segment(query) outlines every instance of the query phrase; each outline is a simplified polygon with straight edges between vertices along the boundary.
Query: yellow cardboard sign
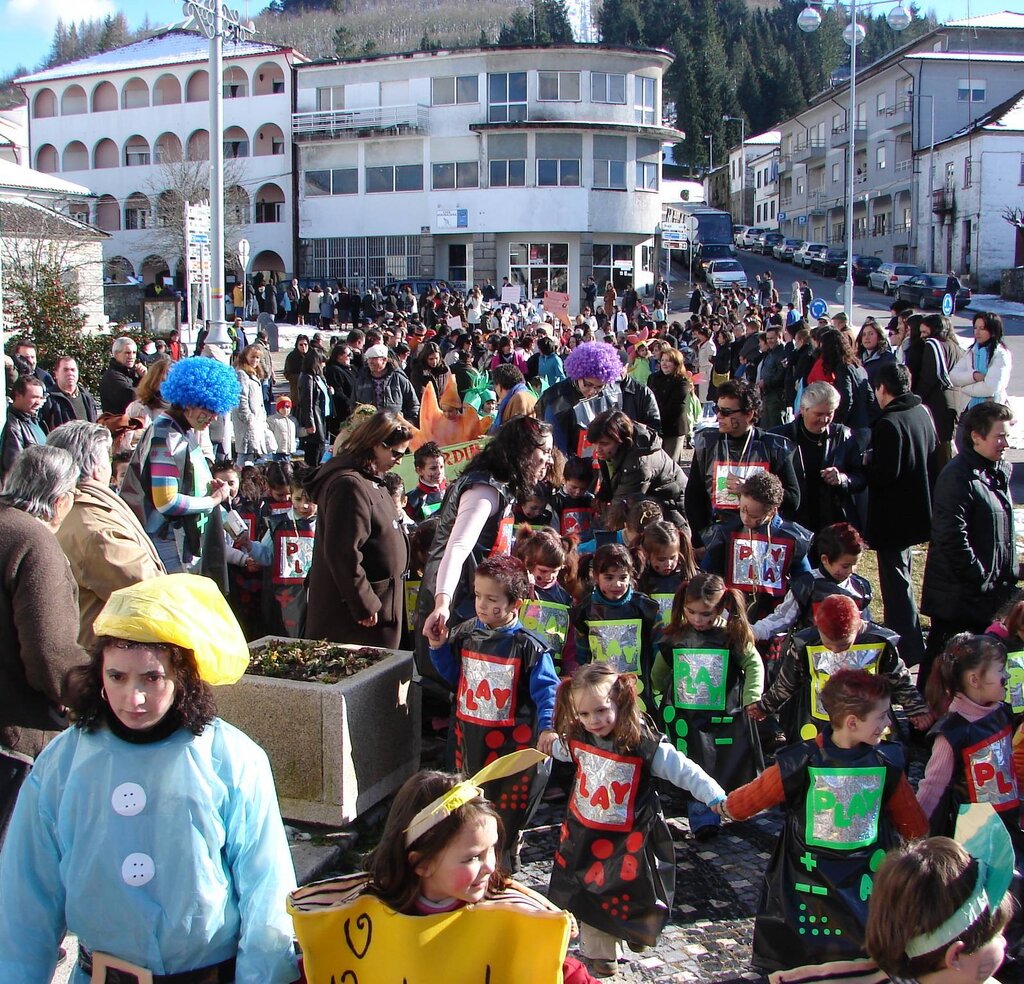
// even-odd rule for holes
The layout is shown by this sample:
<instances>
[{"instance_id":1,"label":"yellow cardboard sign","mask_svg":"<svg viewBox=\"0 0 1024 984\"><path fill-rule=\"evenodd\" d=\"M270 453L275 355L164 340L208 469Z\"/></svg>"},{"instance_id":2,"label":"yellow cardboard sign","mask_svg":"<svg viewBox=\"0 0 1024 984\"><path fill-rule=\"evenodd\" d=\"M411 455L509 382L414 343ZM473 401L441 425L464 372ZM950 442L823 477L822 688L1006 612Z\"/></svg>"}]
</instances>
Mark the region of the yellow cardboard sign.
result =
<instances>
[{"instance_id":1,"label":"yellow cardboard sign","mask_svg":"<svg viewBox=\"0 0 1024 984\"><path fill-rule=\"evenodd\" d=\"M561 910L534 908L517 901L494 900L437 915L417 916L400 915L370 894L352 894L353 879L340 879L299 888L287 900L302 953L307 984L432 984L443 979L446 984L562 984L562 967L569 939L570 916Z\"/></svg>"}]
</instances>

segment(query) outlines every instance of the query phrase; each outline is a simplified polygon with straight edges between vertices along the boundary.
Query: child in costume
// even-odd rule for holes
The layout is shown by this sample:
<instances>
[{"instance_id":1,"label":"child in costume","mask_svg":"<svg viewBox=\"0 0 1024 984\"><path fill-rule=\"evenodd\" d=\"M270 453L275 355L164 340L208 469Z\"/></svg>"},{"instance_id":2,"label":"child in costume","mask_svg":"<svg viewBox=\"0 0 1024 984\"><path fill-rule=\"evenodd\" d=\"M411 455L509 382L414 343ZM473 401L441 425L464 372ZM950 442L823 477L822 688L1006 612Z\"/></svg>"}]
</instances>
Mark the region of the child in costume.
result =
<instances>
[{"instance_id":1,"label":"child in costume","mask_svg":"<svg viewBox=\"0 0 1024 984\"><path fill-rule=\"evenodd\" d=\"M718 783L660 736L640 711L634 674L620 674L606 662L585 665L559 687L555 724L560 738L552 752L557 760L574 764L576 775L547 894L554 903L570 910L581 923L580 953L589 959L594 976L614 976L622 939L637 953L655 944L670 915L674 887L675 857L673 842L660 805L654 778L666 779L707 804L719 805L726 795Z\"/></svg>"},{"instance_id":2,"label":"child in costume","mask_svg":"<svg viewBox=\"0 0 1024 984\"><path fill-rule=\"evenodd\" d=\"M778 711L790 741L813 738L827 723L828 717L820 696L827 679L838 670L859 668L883 675L888 679L895 699L900 703L915 728L925 731L935 720L914 685L909 671L897 652L898 637L886 628L863 619L855 600L846 595L832 593L821 602L814 613L814 626L791 637L783 653L778 675L759 701L746 707L748 715L757 722Z\"/></svg>"},{"instance_id":3,"label":"child in costume","mask_svg":"<svg viewBox=\"0 0 1024 984\"><path fill-rule=\"evenodd\" d=\"M559 532L559 522L557 514L542 490L536 490L523 500L517 500L513 507L513 518L516 525L526 524L535 529L550 528Z\"/></svg>"},{"instance_id":4,"label":"child in costume","mask_svg":"<svg viewBox=\"0 0 1024 984\"><path fill-rule=\"evenodd\" d=\"M265 479L267 491L260 504L260 521L264 528L274 519L282 517L287 514L291 507L291 489L294 483L294 468L290 461L275 461L265 465Z\"/></svg>"},{"instance_id":5,"label":"child in costume","mask_svg":"<svg viewBox=\"0 0 1024 984\"><path fill-rule=\"evenodd\" d=\"M638 561L641 572L638 579L638 589L658 602L662 624L667 624L671 617L673 604L679 587L689 581L696 572L697 568L688 534L688 530L684 532L667 520L656 520L645 525L633 552Z\"/></svg>"},{"instance_id":6,"label":"child in costume","mask_svg":"<svg viewBox=\"0 0 1024 984\"><path fill-rule=\"evenodd\" d=\"M755 640L766 641L776 635L804 629L813 624L813 613L822 600L830 594L845 594L853 598L866 619L871 620L870 605L872 598L872 589L869 581L855 572L866 546L858 531L850 523L842 522L823 528L815 537L815 548L820 556L819 566L808 573L795 575L791 582L790 589L783 601L774 611L753 625Z\"/></svg>"},{"instance_id":7,"label":"child in costume","mask_svg":"<svg viewBox=\"0 0 1024 984\"><path fill-rule=\"evenodd\" d=\"M528 573L531 585L529 597L524 602L519 614L524 627L538 636L549 648L556 672L560 676L576 667L574 640L570 640L570 612L575 599L565 585L570 585L577 593L580 589L576 579L576 561L572 542L550 529L534 530L527 525L518 529L512 555L522 561ZM569 665L564 662L568 649Z\"/></svg>"},{"instance_id":8,"label":"child in costume","mask_svg":"<svg viewBox=\"0 0 1024 984\"><path fill-rule=\"evenodd\" d=\"M726 819L743 820L775 805L784 804L786 822L766 873L754 929L753 966L763 973L800 966L855 958L861 955L872 875L884 851L896 843L897 834L908 840L925 835L928 826L903 770L903 748L882 740L890 715L890 685L887 677L859 670L840 670L828 680L820 695L830 723L820 735L778 751L775 763L750 784L732 792L719 811Z\"/></svg>"},{"instance_id":9,"label":"child in costume","mask_svg":"<svg viewBox=\"0 0 1024 984\"><path fill-rule=\"evenodd\" d=\"M739 593L726 587L719 576L698 571L677 593L669 624L662 637L652 673L653 690L661 695L659 716L670 741L729 791L752 780L762 759L759 740L742 708L760 698L765 675ZM696 800L687 805L691 830L699 841L716 836L721 819Z\"/></svg>"},{"instance_id":10,"label":"child in costume","mask_svg":"<svg viewBox=\"0 0 1024 984\"><path fill-rule=\"evenodd\" d=\"M252 556L261 567L263 574L263 614L268 633L288 636L294 638L300 637L305 622L306 604L305 582L312 560L316 528L317 505L303 486L308 469L297 464L292 471L289 490L291 506L284 514L273 515L268 519L266 532L261 540L252 545Z\"/></svg>"},{"instance_id":11,"label":"child in costume","mask_svg":"<svg viewBox=\"0 0 1024 984\"><path fill-rule=\"evenodd\" d=\"M414 453L414 466L418 480L417 486L407 493L406 512L413 521L419 523L433 516L440 508L446 488L444 458L441 449L435 442L431 441L420 446Z\"/></svg>"},{"instance_id":12,"label":"child in costume","mask_svg":"<svg viewBox=\"0 0 1024 984\"><path fill-rule=\"evenodd\" d=\"M581 551L592 552L595 495L592 491L595 475L592 459L570 456L564 465L562 489L553 496L553 505L559 518L560 528L564 534L578 538Z\"/></svg>"},{"instance_id":13,"label":"child in costume","mask_svg":"<svg viewBox=\"0 0 1024 984\"><path fill-rule=\"evenodd\" d=\"M519 608L529 592L528 576L522 562L513 557L489 557L476 568L474 586L476 617L435 635L427 635L433 667L455 690L455 768L474 772L503 754L535 745L548 754L556 736L551 727L558 680L548 651L538 638L525 629L519 619ZM546 776L534 768L505 781L491 790L493 800L502 816L505 832L504 854L511 859L518 852L520 834L538 804Z\"/></svg>"},{"instance_id":14,"label":"child in costume","mask_svg":"<svg viewBox=\"0 0 1024 984\"><path fill-rule=\"evenodd\" d=\"M606 544L595 552L591 569L592 588L585 594L573 611L571 621L576 637L577 661L581 666L591 662L607 662L619 672L634 672L638 676L637 690L645 704L650 707L650 673L653 660L660 615L657 603L634 588L633 560L626 548L620 544Z\"/></svg>"},{"instance_id":15,"label":"child in costume","mask_svg":"<svg viewBox=\"0 0 1024 984\"><path fill-rule=\"evenodd\" d=\"M992 980L1003 961L1007 943L1003 935L1014 905L1007 889L1013 874L1013 852L1006 832L989 806L977 805L959 818L955 840L936 836L891 850L877 873L869 905L865 947L871 959L893 980L910 980L926 984L976 984Z\"/></svg>"},{"instance_id":16,"label":"child in costume","mask_svg":"<svg viewBox=\"0 0 1024 984\"><path fill-rule=\"evenodd\" d=\"M500 862L499 846L503 835L501 813L485 798L481 787L513 775L544 757L529 749L503 757L467 781L443 772L421 771L407 780L394 798L380 843L369 857L366 872L307 885L291 893L287 904L303 949L305 978L312 984L343 980L381 981L402 973L401 959L408 959L419 972L425 967L448 968L452 979L466 979L465 967L479 965L481 981L487 979L485 968L496 965L513 969L515 979L550 984L561 978L567 984L588 984L593 980L578 961L565 955L570 933L570 918L541 895L511 880Z\"/></svg>"},{"instance_id":17,"label":"child in costume","mask_svg":"<svg viewBox=\"0 0 1024 984\"><path fill-rule=\"evenodd\" d=\"M1002 640L1007 650L1007 700L1015 716L1024 715L1024 592L1018 591L997 615L992 624L987 628L986 633Z\"/></svg>"},{"instance_id":18,"label":"child in costume","mask_svg":"<svg viewBox=\"0 0 1024 984\"><path fill-rule=\"evenodd\" d=\"M702 569L722 576L727 586L741 591L747 600L748 618L753 623L773 612L787 592L792 576L811 571L806 558L813 534L798 524L783 520L777 515L784 498L783 484L778 477L766 471L756 471L739 486L739 511L723 514L724 518L702 533L702 541L707 550L701 564Z\"/></svg>"}]
</instances>

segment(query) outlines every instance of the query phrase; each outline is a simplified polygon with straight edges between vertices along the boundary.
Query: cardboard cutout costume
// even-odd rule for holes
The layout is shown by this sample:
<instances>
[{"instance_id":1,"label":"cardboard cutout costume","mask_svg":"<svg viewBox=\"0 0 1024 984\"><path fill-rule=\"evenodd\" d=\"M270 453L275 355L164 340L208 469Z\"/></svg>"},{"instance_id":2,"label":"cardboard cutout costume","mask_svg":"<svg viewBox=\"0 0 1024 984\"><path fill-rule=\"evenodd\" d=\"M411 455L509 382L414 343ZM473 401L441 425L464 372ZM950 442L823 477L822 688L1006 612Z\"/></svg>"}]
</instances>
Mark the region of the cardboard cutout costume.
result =
<instances>
[{"instance_id":1,"label":"cardboard cutout costume","mask_svg":"<svg viewBox=\"0 0 1024 984\"><path fill-rule=\"evenodd\" d=\"M672 838L662 813L651 767L660 738L647 731L637 753L617 754L609 741L590 737L570 742L569 751L577 770L566 818L563 823L547 896L556 904L571 911L580 921L627 942L652 946L668 920L674 890L675 856Z\"/></svg>"},{"instance_id":2,"label":"cardboard cutout costume","mask_svg":"<svg viewBox=\"0 0 1024 984\"><path fill-rule=\"evenodd\" d=\"M263 603L265 623L269 634L285 634L292 638L299 638L304 627L306 611L306 580L312 560L315 531L315 516L308 519L298 519L287 514L270 520L268 526L272 539L272 563L263 569Z\"/></svg>"},{"instance_id":3,"label":"cardboard cutout costume","mask_svg":"<svg viewBox=\"0 0 1024 984\"><path fill-rule=\"evenodd\" d=\"M443 393L439 401L432 385L425 387L420 408L420 425L410 443L410 449L414 451L423 444L432 441L443 447L470 442L486 434L493 418L489 416L481 418L474 407L460 397L454 375L450 373ZM445 415L445 410L458 411L458 416L453 418Z\"/></svg>"},{"instance_id":4,"label":"cardboard cutout costume","mask_svg":"<svg viewBox=\"0 0 1024 984\"><path fill-rule=\"evenodd\" d=\"M884 808L902 777L903 753L900 746L885 741L875 747L861 744L850 750L835 746L827 731L820 747L816 741L805 741L778 751L777 758L786 798L786 822L765 874L760 905L754 928L753 967L763 972L861 957L873 871L877 870L887 850L896 845L898 836Z\"/></svg>"}]
</instances>

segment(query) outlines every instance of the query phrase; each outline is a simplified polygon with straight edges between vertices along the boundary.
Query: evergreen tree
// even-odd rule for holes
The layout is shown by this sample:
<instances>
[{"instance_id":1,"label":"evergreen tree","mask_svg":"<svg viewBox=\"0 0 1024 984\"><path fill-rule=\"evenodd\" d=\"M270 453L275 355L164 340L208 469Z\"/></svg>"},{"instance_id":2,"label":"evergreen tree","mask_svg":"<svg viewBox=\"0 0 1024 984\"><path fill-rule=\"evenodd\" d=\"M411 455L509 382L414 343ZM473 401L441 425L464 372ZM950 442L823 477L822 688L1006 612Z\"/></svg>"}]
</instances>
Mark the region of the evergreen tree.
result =
<instances>
[{"instance_id":1,"label":"evergreen tree","mask_svg":"<svg viewBox=\"0 0 1024 984\"><path fill-rule=\"evenodd\" d=\"M598 23L602 40L607 43L626 45L637 45L645 43L644 18L637 0L605 0L598 17Z\"/></svg>"},{"instance_id":2,"label":"evergreen tree","mask_svg":"<svg viewBox=\"0 0 1024 984\"><path fill-rule=\"evenodd\" d=\"M563 0L534 0L529 12L521 8L514 13L511 21L502 28L498 40L498 44L561 43L571 42L575 40Z\"/></svg>"}]
</instances>

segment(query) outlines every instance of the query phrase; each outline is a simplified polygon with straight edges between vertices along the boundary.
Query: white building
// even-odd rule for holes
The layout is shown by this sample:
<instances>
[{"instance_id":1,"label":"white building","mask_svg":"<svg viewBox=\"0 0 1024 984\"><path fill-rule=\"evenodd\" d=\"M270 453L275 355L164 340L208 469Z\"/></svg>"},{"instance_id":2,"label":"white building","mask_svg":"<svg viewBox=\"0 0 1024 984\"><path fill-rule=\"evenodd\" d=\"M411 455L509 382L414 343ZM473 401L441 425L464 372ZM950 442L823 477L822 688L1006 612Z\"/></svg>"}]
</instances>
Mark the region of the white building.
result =
<instances>
[{"instance_id":1,"label":"white building","mask_svg":"<svg viewBox=\"0 0 1024 984\"><path fill-rule=\"evenodd\" d=\"M779 145L777 142L758 156L748 159L748 171L753 189L753 226L777 231L779 225L778 213L779 194L778 177Z\"/></svg>"},{"instance_id":2,"label":"white building","mask_svg":"<svg viewBox=\"0 0 1024 984\"><path fill-rule=\"evenodd\" d=\"M730 212L736 224L768 226L769 222L755 221L755 202L757 187L757 176L753 164L768 155L778 155L780 136L778 129L744 137L742 150L739 143L728 151L728 202L717 203L712 197L708 197L709 203Z\"/></svg>"},{"instance_id":3,"label":"white building","mask_svg":"<svg viewBox=\"0 0 1024 984\"><path fill-rule=\"evenodd\" d=\"M300 276L359 285L418 277L480 283L510 277L539 298L545 289L567 291L575 308L585 278L643 285L653 282L654 233L660 218L661 144L682 135L661 124L662 76L672 62L667 52L602 45L561 44L539 48L515 46L410 53L297 66L293 135L298 151Z\"/></svg>"},{"instance_id":4,"label":"white building","mask_svg":"<svg viewBox=\"0 0 1024 984\"><path fill-rule=\"evenodd\" d=\"M208 183L209 111L208 40L198 34L175 28L148 39L18 79L29 100L30 160L39 171L63 176L94 191L96 201L75 206L71 213L111 234L104 248L107 279L120 282L135 276L148 283L171 274L183 283L182 237L177 223L164 218L171 209L159 207L175 187ZM224 43L224 131L222 136L227 160L227 222L232 235L251 242L250 272L291 271L293 263L291 116L293 65L305 59L291 49L252 42Z\"/></svg>"},{"instance_id":5,"label":"white building","mask_svg":"<svg viewBox=\"0 0 1024 984\"><path fill-rule=\"evenodd\" d=\"M28 159L28 117L27 106L23 105L11 109L0 111L0 159L16 164L27 166Z\"/></svg>"},{"instance_id":6,"label":"white building","mask_svg":"<svg viewBox=\"0 0 1024 984\"><path fill-rule=\"evenodd\" d=\"M930 197L920 196L918 222L925 226L934 218L936 226L934 269L958 271L970 276L973 283L997 292L1002 269L1024 265L1024 232L1002 219L1001 214L1007 207L1024 205L1024 93L1024 88L1008 100L949 138L936 144L934 150L935 186Z\"/></svg>"}]
</instances>

